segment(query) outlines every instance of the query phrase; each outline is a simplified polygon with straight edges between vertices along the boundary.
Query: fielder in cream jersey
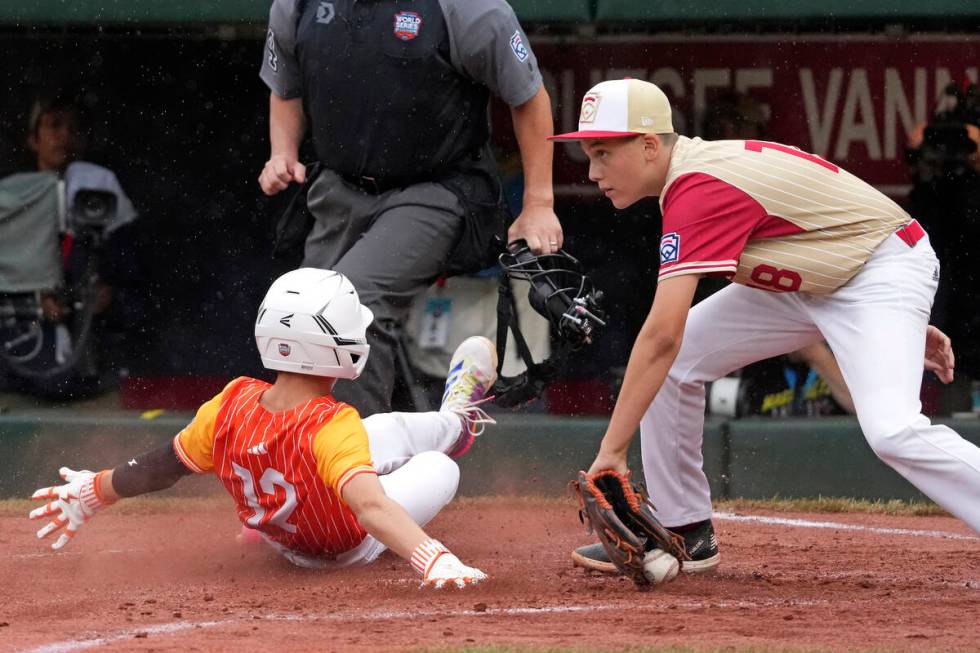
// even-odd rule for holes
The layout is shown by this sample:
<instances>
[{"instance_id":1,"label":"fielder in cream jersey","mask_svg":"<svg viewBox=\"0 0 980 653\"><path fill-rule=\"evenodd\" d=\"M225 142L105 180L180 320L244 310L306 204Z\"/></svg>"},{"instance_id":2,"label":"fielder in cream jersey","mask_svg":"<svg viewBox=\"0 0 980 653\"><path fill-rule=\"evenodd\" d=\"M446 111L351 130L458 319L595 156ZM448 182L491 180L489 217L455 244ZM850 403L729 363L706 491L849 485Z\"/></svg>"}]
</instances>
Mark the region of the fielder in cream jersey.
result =
<instances>
[{"instance_id":1,"label":"fielder in cream jersey","mask_svg":"<svg viewBox=\"0 0 980 653\"><path fill-rule=\"evenodd\" d=\"M711 523L711 498L702 463L705 384L755 361L790 352L825 338L838 360L865 437L878 456L935 501L980 533L980 450L945 425L933 425L921 413L919 397L923 364L947 383L953 379L954 359L948 338L928 323L939 274L938 262L923 228L896 204L864 182L832 163L791 146L761 141L706 141L678 136L673 129L669 102L658 86L639 80L618 80L599 83L584 96L578 131L554 137L561 140L578 140L590 160L589 176L618 209L649 196L659 196L664 217L658 285L652 308L635 343L614 412L590 472L611 469L626 472L626 452L636 428L640 427L645 478L661 522L683 535L691 560L683 562L685 572L713 570L721 559ZM604 571L615 571L599 544L579 548L571 555L577 565ZM691 309L697 282L703 275L723 275L735 282Z\"/></svg>"},{"instance_id":2,"label":"fielder in cream jersey","mask_svg":"<svg viewBox=\"0 0 980 653\"><path fill-rule=\"evenodd\" d=\"M760 141L706 141L679 137L672 151L667 181L660 195L667 245L675 233L679 245L673 256L666 256L659 275L660 280L693 272L732 275L733 282L780 291L803 291L815 294L829 294L848 282L863 266L878 246L889 236L910 223L916 225L901 207L860 179L821 158L784 145ZM921 237L921 230L912 225L908 238ZM691 203L703 204L697 210Z\"/></svg>"}]
</instances>

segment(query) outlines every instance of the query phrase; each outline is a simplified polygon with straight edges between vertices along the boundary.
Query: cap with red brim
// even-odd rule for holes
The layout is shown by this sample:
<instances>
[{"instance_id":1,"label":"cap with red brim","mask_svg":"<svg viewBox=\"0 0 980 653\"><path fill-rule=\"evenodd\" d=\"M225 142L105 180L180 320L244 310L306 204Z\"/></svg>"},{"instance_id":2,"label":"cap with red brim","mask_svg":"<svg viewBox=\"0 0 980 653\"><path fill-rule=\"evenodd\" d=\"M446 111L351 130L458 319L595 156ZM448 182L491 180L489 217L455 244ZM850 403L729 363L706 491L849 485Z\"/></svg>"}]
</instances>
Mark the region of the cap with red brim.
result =
<instances>
[{"instance_id":1,"label":"cap with red brim","mask_svg":"<svg viewBox=\"0 0 980 653\"><path fill-rule=\"evenodd\" d=\"M581 130L578 131L549 136L547 140L560 141L569 141L587 139L620 138L640 135L641 132L606 131L590 130Z\"/></svg>"}]
</instances>

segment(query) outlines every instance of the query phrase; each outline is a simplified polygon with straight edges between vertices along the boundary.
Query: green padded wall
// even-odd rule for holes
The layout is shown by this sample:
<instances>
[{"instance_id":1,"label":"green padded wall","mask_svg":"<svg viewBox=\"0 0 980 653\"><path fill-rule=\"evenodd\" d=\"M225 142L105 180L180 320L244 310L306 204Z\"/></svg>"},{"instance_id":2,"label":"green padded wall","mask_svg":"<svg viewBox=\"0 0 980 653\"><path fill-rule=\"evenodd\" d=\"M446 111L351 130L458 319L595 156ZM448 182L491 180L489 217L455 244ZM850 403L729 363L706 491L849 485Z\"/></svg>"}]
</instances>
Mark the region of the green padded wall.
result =
<instances>
[{"instance_id":1,"label":"green padded wall","mask_svg":"<svg viewBox=\"0 0 980 653\"><path fill-rule=\"evenodd\" d=\"M732 19L846 17L940 17L980 15L980 4L974 0L937 0L925 3L888 2L884 0L825 0L818 2L802 0L689 0L597 0L596 19L600 21L661 20L673 19L686 21L709 19L719 20Z\"/></svg>"},{"instance_id":2,"label":"green padded wall","mask_svg":"<svg viewBox=\"0 0 980 653\"><path fill-rule=\"evenodd\" d=\"M0 21L7 23L133 23L260 22L267 22L270 0L29 0L0 0Z\"/></svg>"},{"instance_id":3,"label":"green padded wall","mask_svg":"<svg viewBox=\"0 0 980 653\"><path fill-rule=\"evenodd\" d=\"M524 21L551 22L549 21L562 22L573 21L592 22L592 0L508 0L519 18Z\"/></svg>"},{"instance_id":4,"label":"green padded wall","mask_svg":"<svg viewBox=\"0 0 980 653\"><path fill-rule=\"evenodd\" d=\"M266 23L271 0L10 0L0 0L0 22L9 24L112 23ZM592 0L512 0L511 4L521 20L543 22L591 21L592 16Z\"/></svg>"},{"instance_id":5,"label":"green padded wall","mask_svg":"<svg viewBox=\"0 0 980 653\"><path fill-rule=\"evenodd\" d=\"M708 419L704 439L704 468L716 498L741 497L748 498L837 496L876 499L922 499L922 495L874 455L853 418L769 419L720 420ZM165 414L149 421L132 412L97 414L50 410L16 412L0 416L0 498L28 496L35 488L56 483L59 465L96 469L113 466L169 439L189 421L191 414ZM593 459L606 425L606 419L503 414L460 462L462 474L460 494L560 495L577 470L586 468ZM980 419L947 421L965 438L980 445ZM219 490L215 480L206 477L179 484L181 493ZM642 470L637 441L630 454L630 467L638 473Z\"/></svg>"},{"instance_id":6,"label":"green padded wall","mask_svg":"<svg viewBox=\"0 0 980 653\"><path fill-rule=\"evenodd\" d=\"M138 414L118 412L99 416L52 410L20 412L0 416L0 498L28 496L35 488L56 483L59 465L96 469L114 466L134 455L165 442L188 423L192 414L168 414L149 420L141 419ZM497 416L498 425L490 427L460 462L462 474L460 493L472 495L494 493L525 495L532 494L560 495L577 470L585 468L592 462L606 424L604 419L505 414ZM722 496L725 457L723 421L708 421L705 438L705 468L716 494ZM179 488L184 492L219 488L214 479L202 478L191 484L182 481ZM630 467L640 472L639 448L635 445L631 451Z\"/></svg>"},{"instance_id":7,"label":"green padded wall","mask_svg":"<svg viewBox=\"0 0 980 653\"><path fill-rule=\"evenodd\" d=\"M864 438L855 419L846 417L778 420L768 419L744 419L727 422L731 456L728 462L730 496L747 498L837 496L874 499L923 499L923 495L903 478L877 458ZM948 424L973 443L980 444L980 420L937 420Z\"/></svg>"}]
</instances>

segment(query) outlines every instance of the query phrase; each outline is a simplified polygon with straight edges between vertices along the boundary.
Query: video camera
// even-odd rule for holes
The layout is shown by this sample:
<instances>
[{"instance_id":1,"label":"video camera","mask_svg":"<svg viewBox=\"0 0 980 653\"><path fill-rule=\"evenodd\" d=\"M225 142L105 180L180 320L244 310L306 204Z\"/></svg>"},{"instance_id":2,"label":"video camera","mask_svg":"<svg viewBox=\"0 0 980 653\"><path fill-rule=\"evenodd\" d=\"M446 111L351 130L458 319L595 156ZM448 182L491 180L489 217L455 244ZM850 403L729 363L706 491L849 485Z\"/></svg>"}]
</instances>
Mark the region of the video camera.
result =
<instances>
[{"instance_id":1,"label":"video camera","mask_svg":"<svg viewBox=\"0 0 980 653\"><path fill-rule=\"evenodd\" d=\"M948 85L944 91L952 106L938 113L925 129L921 147L907 152L909 162L913 167L913 177L916 183L933 184L944 181L954 182L977 171L970 157L977 151L977 143L970 138L968 128L980 126L980 87L973 83L965 85L954 82Z\"/></svg>"},{"instance_id":2,"label":"video camera","mask_svg":"<svg viewBox=\"0 0 980 653\"><path fill-rule=\"evenodd\" d=\"M88 232L101 239L104 235L106 229L115 217L117 212L118 199L116 195L107 191L87 189L81 189L76 192L70 214L70 223L76 230Z\"/></svg>"},{"instance_id":3,"label":"video camera","mask_svg":"<svg viewBox=\"0 0 980 653\"><path fill-rule=\"evenodd\" d=\"M103 190L81 189L76 192L66 216L52 215L48 212L23 211L17 218L31 222L18 232L21 238L27 238L26 234L50 240L30 249L38 251L54 250L43 262L39 262L13 287L0 287L0 370L5 369L16 376L37 381L49 380L72 372L87 348L92 329L99 261L108 226L116 217L119 203L115 194ZM64 275L62 269L50 269L61 265L55 230L48 221L59 223L64 237L71 237L71 246L78 254L70 274ZM44 296L52 297L61 309L63 320L55 329L45 327ZM0 243L0 255L10 261L18 261L18 250L28 249L25 242L12 240ZM59 194L58 205L64 206L64 185L59 183L53 191ZM64 279L59 288L51 288L50 279Z\"/></svg>"}]
</instances>

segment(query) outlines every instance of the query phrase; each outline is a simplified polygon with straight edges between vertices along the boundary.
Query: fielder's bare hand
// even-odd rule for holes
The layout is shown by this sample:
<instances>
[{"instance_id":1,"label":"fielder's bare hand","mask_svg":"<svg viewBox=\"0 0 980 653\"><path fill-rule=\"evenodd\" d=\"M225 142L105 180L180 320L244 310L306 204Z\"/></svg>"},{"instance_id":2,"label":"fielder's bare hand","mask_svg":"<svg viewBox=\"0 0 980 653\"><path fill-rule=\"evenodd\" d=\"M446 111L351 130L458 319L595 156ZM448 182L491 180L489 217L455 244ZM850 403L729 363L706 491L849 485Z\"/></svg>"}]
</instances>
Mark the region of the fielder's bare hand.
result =
<instances>
[{"instance_id":1,"label":"fielder's bare hand","mask_svg":"<svg viewBox=\"0 0 980 653\"><path fill-rule=\"evenodd\" d=\"M291 182L302 183L306 180L306 167L294 157L278 154L272 156L266 163L258 179L263 192L270 197L286 189Z\"/></svg>"},{"instance_id":2,"label":"fielder's bare hand","mask_svg":"<svg viewBox=\"0 0 980 653\"><path fill-rule=\"evenodd\" d=\"M924 366L926 370L934 372L943 384L951 383L954 379L955 359L950 338L936 327L929 325L927 328Z\"/></svg>"},{"instance_id":3,"label":"fielder's bare hand","mask_svg":"<svg viewBox=\"0 0 980 653\"><path fill-rule=\"evenodd\" d=\"M628 475L629 471L626 460L626 454L613 453L604 451L600 449L598 455L588 471L589 476L604 470L612 470L623 475Z\"/></svg>"},{"instance_id":4,"label":"fielder's bare hand","mask_svg":"<svg viewBox=\"0 0 980 653\"><path fill-rule=\"evenodd\" d=\"M28 517L33 520L52 518L49 523L37 531L37 538L43 538L65 526L65 530L52 545L51 549L58 550L65 546L75 535L80 526L91 519L97 511L109 504L100 495L98 487L100 475L87 470L75 471L63 466L59 471L61 477L67 484L39 489L32 495L32 499L52 499L49 503L30 512Z\"/></svg>"},{"instance_id":5,"label":"fielder's bare hand","mask_svg":"<svg viewBox=\"0 0 980 653\"><path fill-rule=\"evenodd\" d=\"M558 251L563 246L563 233L561 225L551 205L539 204L525 204L524 209L510 227L508 231L508 244L520 239L524 239L534 254L550 254Z\"/></svg>"}]
</instances>

